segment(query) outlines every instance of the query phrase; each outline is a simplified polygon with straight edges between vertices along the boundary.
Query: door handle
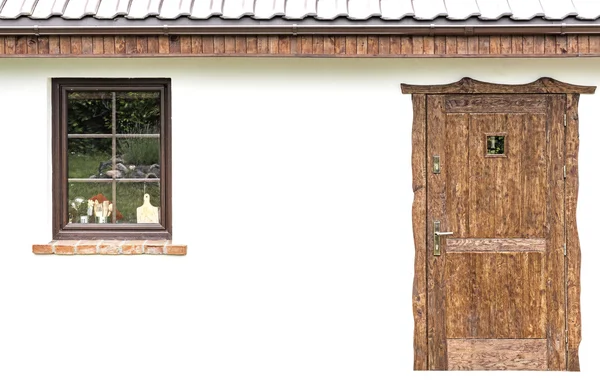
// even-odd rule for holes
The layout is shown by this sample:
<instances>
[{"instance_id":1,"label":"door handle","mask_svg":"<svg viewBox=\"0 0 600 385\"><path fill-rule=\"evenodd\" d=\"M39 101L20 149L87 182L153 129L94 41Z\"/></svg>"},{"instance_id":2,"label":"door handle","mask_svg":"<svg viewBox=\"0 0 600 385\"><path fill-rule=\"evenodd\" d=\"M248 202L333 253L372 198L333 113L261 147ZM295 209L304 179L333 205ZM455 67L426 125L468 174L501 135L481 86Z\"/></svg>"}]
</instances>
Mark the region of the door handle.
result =
<instances>
[{"instance_id":1,"label":"door handle","mask_svg":"<svg viewBox=\"0 0 600 385\"><path fill-rule=\"evenodd\" d=\"M453 232L444 232L440 231L441 225L440 221L433 221L434 233L434 246L433 255L436 256L440 256L441 254L441 236L452 235L453 235Z\"/></svg>"}]
</instances>

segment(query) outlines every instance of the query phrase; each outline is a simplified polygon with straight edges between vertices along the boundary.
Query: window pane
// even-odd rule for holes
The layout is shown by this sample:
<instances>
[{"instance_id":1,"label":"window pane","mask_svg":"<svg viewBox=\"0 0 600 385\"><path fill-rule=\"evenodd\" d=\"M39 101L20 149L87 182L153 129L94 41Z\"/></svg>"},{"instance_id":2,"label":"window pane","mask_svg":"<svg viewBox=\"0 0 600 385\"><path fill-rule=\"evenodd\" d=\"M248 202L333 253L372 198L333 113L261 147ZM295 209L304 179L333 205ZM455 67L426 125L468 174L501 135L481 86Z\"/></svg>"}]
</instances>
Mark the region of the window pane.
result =
<instances>
[{"instance_id":1,"label":"window pane","mask_svg":"<svg viewBox=\"0 0 600 385\"><path fill-rule=\"evenodd\" d=\"M157 138L119 138L117 141L117 154L129 172L127 174L128 178L160 178L160 140Z\"/></svg>"},{"instance_id":2,"label":"window pane","mask_svg":"<svg viewBox=\"0 0 600 385\"><path fill-rule=\"evenodd\" d=\"M125 182L117 184L117 209L122 217L119 221L119 223L138 223L137 216L137 208L144 206L144 195L149 194L149 204L157 209L150 209L150 212L154 210L157 215L158 224L160 221L160 185L158 181L157 182L137 183L138 182L128 183Z\"/></svg>"},{"instance_id":3,"label":"window pane","mask_svg":"<svg viewBox=\"0 0 600 385\"><path fill-rule=\"evenodd\" d=\"M160 92L136 91L134 92L119 92L116 94L117 112L117 134L160 134L160 110L161 103Z\"/></svg>"},{"instance_id":4,"label":"window pane","mask_svg":"<svg viewBox=\"0 0 600 385\"><path fill-rule=\"evenodd\" d=\"M68 185L68 198L69 218L71 223L100 223L111 223L111 216L106 216L102 219L103 214L101 210L95 211L92 209L88 211L88 200L98 201L101 205L104 201L112 202L112 183L100 182L70 182ZM82 216L87 217L82 222ZM107 222L102 222L104 220Z\"/></svg>"},{"instance_id":5,"label":"window pane","mask_svg":"<svg viewBox=\"0 0 600 385\"><path fill-rule=\"evenodd\" d=\"M112 139L78 139L68 139L68 178L108 178L112 177L109 172L112 168Z\"/></svg>"},{"instance_id":6,"label":"window pane","mask_svg":"<svg viewBox=\"0 0 600 385\"><path fill-rule=\"evenodd\" d=\"M110 134L112 130L112 92L81 92L69 92L67 96L68 101L67 120L67 126L68 134Z\"/></svg>"}]
</instances>

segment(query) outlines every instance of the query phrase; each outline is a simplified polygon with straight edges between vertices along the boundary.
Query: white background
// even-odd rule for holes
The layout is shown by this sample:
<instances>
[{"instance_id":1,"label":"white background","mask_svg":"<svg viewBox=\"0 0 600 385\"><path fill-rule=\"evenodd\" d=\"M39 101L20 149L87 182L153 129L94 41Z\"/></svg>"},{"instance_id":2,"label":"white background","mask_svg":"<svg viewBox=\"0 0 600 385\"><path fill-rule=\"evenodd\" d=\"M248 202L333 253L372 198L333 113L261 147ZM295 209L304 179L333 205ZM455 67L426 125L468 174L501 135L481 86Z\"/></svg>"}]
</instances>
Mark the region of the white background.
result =
<instances>
[{"instance_id":1,"label":"white background","mask_svg":"<svg viewBox=\"0 0 600 385\"><path fill-rule=\"evenodd\" d=\"M545 76L583 85L600 85L600 59L258 59L214 58L210 59L33 59L0 59L1 201L0 286L0 384L390 384L456 380L465 383L515 383L539 381L546 383L598 383L600 341L598 223L598 175L600 95L582 95L580 106L581 131L579 225L583 256L582 287L583 339L580 350L582 373L413 373L413 330L412 305L413 245L411 221L411 99L400 92L400 83L435 84L453 82L464 76L501 83L524 83ZM51 169L50 78L55 77L143 77L171 77L173 88L173 202L174 242L189 245L187 257L137 256L33 256L30 245L51 240Z\"/></svg>"}]
</instances>

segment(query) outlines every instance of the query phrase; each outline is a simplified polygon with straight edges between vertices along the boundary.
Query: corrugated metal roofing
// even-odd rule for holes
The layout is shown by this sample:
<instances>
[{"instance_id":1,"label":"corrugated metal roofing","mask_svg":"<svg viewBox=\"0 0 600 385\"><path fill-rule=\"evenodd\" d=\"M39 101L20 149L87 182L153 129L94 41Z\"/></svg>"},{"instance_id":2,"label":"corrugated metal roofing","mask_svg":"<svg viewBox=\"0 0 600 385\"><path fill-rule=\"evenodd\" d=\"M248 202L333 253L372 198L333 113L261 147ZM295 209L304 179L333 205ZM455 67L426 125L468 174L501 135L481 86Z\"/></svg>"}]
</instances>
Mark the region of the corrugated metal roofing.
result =
<instances>
[{"instance_id":1,"label":"corrugated metal roofing","mask_svg":"<svg viewBox=\"0 0 600 385\"><path fill-rule=\"evenodd\" d=\"M321 20L333 20L337 18L345 18L351 20L364 20L377 17L382 20L398 20L409 18L418 21L426 21L442 17L448 20L464 20L474 17L480 20L497 20L505 17L517 21L529 20L539 17L549 20L561 20L570 16L583 20L597 20L600 16L600 0L0 0L0 19L9 19L28 18L34 20L42 20L57 16L65 20L76 20L88 17L104 20L120 17L133 20L138 20L154 17L159 19L172 20L181 18L198 19L208 19L214 17L225 19L238 19L248 15L257 20L267 20L279 17L291 20L310 18Z\"/></svg>"}]
</instances>

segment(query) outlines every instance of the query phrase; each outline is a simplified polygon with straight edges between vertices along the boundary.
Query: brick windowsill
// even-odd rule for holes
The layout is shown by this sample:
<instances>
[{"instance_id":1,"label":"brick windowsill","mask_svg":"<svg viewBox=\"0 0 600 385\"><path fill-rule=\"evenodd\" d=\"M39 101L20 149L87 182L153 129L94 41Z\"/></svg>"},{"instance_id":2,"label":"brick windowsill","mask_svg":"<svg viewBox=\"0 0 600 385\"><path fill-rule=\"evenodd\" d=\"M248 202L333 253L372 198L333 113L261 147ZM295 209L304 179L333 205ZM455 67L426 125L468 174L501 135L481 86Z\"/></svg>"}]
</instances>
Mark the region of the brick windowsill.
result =
<instances>
[{"instance_id":1,"label":"brick windowsill","mask_svg":"<svg viewBox=\"0 0 600 385\"><path fill-rule=\"evenodd\" d=\"M168 255L183 256L187 254L187 245L175 245L166 240L101 240L61 240L59 241L53 241L47 244L34 244L32 247L32 252L37 255L140 255L144 254L159 255Z\"/></svg>"}]
</instances>

